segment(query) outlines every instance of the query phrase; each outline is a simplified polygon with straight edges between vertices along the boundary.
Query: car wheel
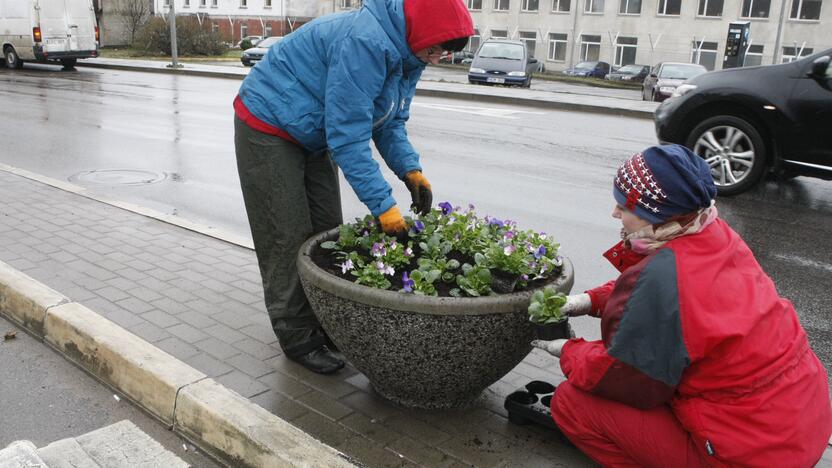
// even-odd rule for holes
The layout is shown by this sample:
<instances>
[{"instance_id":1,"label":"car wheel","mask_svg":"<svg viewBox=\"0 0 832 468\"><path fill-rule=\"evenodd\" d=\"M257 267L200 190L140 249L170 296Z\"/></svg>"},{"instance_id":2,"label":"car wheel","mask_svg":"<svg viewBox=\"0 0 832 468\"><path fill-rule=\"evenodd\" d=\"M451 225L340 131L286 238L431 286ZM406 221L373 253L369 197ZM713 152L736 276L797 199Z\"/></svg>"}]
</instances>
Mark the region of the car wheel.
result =
<instances>
[{"instance_id":1,"label":"car wheel","mask_svg":"<svg viewBox=\"0 0 832 468\"><path fill-rule=\"evenodd\" d=\"M21 69L23 65L23 61L21 60L16 52L12 46L7 46L4 51L5 61L6 65L10 68Z\"/></svg>"},{"instance_id":2,"label":"car wheel","mask_svg":"<svg viewBox=\"0 0 832 468\"><path fill-rule=\"evenodd\" d=\"M734 116L716 116L703 121L689 134L686 145L707 162L720 195L735 195L747 190L760 180L766 165L766 149L761 135L757 129L745 119Z\"/></svg>"},{"instance_id":3,"label":"car wheel","mask_svg":"<svg viewBox=\"0 0 832 468\"><path fill-rule=\"evenodd\" d=\"M73 69L77 63L77 59L75 58L68 58L66 59L61 59L60 62L62 65L64 69Z\"/></svg>"}]
</instances>

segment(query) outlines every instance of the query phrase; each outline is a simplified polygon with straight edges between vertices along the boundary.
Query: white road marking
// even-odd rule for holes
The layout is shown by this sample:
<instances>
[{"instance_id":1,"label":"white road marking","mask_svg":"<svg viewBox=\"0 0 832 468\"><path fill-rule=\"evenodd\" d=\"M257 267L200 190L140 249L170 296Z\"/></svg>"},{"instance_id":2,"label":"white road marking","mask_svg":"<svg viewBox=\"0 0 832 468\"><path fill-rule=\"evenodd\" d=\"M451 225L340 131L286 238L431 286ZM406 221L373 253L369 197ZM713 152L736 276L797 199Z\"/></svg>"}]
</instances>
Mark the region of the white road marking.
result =
<instances>
[{"instance_id":1,"label":"white road marking","mask_svg":"<svg viewBox=\"0 0 832 468\"><path fill-rule=\"evenodd\" d=\"M828 271L832 273L832 264L821 262L814 260L792 255L779 254L775 254L774 257L788 262L797 264L801 266L810 267Z\"/></svg>"},{"instance_id":2,"label":"white road marking","mask_svg":"<svg viewBox=\"0 0 832 468\"><path fill-rule=\"evenodd\" d=\"M538 112L518 110L494 108L471 106L463 106L443 104L433 104L412 102L410 107L421 107L454 112L458 112L504 119L517 119L521 117L515 114L539 115L545 115L547 112Z\"/></svg>"}]
</instances>

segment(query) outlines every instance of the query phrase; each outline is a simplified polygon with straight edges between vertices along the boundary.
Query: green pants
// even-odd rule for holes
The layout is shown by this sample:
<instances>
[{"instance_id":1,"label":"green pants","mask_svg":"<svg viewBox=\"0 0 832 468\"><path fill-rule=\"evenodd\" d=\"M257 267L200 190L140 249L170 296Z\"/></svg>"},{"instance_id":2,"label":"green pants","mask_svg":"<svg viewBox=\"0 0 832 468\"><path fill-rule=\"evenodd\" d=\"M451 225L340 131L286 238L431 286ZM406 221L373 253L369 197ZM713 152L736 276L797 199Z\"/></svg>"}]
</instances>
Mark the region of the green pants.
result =
<instances>
[{"instance_id":1,"label":"green pants","mask_svg":"<svg viewBox=\"0 0 832 468\"><path fill-rule=\"evenodd\" d=\"M296 266L296 257L302 243L314 234L338 226L343 222L337 169L328 152L312 153L281 138L253 130L235 117L235 143L238 171L252 235L263 283L265 302L272 326L283 350L289 355L300 356L325 343L320 326L302 289Z\"/></svg>"}]
</instances>

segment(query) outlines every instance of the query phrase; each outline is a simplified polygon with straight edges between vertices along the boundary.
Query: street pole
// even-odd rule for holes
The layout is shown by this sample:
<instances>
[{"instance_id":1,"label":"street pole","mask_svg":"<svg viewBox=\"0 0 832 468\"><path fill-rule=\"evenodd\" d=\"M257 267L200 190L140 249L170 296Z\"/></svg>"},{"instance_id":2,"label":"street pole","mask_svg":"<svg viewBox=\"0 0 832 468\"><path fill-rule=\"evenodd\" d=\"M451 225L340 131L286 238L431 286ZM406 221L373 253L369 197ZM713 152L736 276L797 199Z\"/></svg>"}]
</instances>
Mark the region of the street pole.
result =
<instances>
[{"instance_id":1,"label":"street pole","mask_svg":"<svg viewBox=\"0 0 832 468\"><path fill-rule=\"evenodd\" d=\"M569 64L568 68L572 68L574 64L574 56L575 48L577 44L577 38L576 36L578 16L578 2L572 2L571 7L574 12L573 16L572 33L572 47L570 48L569 59Z\"/></svg>"},{"instance_id":2,"label":"street pole","mask_svg":"<svg viewBox=\"0 0 832 468\"><path fill-rule=\"evenodd\" d=\"M781 0L781 8L775 42L775 47L772 64L774 65L778 64L781 52L781 43L785 20L786 0Z\"/></svg>"},{"instance_id":3,"label":"street pole","mask_svg":"<svg viewBox=\"0 0 832 468\"><path fill-rule=\"evenodd\" d=\"M169 27L170 25L171 46L172 62L168 67L171 68L179 68L183 66L178 63L178 55L177 36L176 31L175 0L171 0L169 12L170 18Z\"/></svg>"}]
</instances>

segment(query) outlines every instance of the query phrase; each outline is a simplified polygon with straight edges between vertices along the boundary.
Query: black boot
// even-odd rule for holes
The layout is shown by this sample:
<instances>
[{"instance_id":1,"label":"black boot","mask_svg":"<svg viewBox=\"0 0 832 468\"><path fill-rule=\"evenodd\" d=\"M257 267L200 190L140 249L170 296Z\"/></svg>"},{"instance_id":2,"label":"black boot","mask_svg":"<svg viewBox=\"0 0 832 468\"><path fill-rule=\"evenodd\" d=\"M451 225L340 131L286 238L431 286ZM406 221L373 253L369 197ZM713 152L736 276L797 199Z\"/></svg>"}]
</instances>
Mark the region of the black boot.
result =
<instances>
[{"instance_id":1,"label":"black boot","mask_svg":"<svg viewBox=\"0 0 832 468\"><path fill-rule=\"evenodd\" d=\"M302 365L307 369L320 374L331 374L343 368L345 364L344 361L335 356L325 345L323 345L305 354L296 356L285 354L288 358Z\"/></svg>"}]
</instances>

